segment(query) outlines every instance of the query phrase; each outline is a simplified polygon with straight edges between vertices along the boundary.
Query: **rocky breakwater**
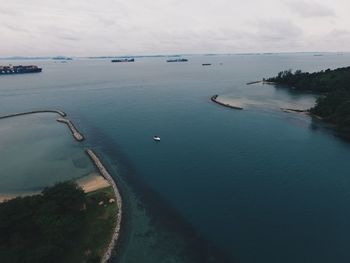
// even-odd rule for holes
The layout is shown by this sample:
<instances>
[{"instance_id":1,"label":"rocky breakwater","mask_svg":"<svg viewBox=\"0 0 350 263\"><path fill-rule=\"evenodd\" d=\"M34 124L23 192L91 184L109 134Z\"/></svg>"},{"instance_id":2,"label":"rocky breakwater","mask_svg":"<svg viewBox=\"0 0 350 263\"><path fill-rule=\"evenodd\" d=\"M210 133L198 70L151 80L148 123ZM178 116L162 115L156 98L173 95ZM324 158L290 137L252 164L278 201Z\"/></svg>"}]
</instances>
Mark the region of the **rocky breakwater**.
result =
<instances>
[{"instance_id":1,"label":"rocky breakwater","mask_svg":"<svg viewBox=\"0 0 350 263\"><path fill-rule=\"evenodd\" d=\"M211 101L212 101L222 106L238 110L243 110L243 108L241 107L236 106L224 103L221 102L217 100L217 99L219 95L215 95L211 97Z\"/></svg>"},{"instance_id":2,"label":"rocky breakwater","mask_svg":"<svg viewBox=\"0 0 350 263\"><path fill-rule=\"evenodd\" d=\"M63 123L67 124L67 125L69 128L74 138L78 141L82 141L84 140L84 136L81 134L70 120L65 118L58 118L57 121Z\"/></svg>"},{"instance_id":3,"label":"rocky breakwater","mask_svg":"<svg viewBox=\"0 0 350 263\"><path fill-rule=\"evenodd\" d=\"M0 119L3 119L13 117L25 115L40 113L56 113L60 115L61 117L65 117L68 115L64 112L59 110L35 110L33 111L23 112L0 116Z\"/></svg>"},{"instance_id":4,"label":"rocky breakwater","mask_svg":"<svg viewBox=\"0 0 350 263\"><path fill-rule=\"evenodd\" d=\"M113 232L112 238L101 260L101 263L103 263L108 262L111 257L113 254L113 252L118 240L120 232L122 216L122 199L119 190L115 181L101 162L98 156L91 149L87 149L86 152L95 165L99 171L99 172L111 185L113 189L116 199L117 209L116 220L116 224L115 228Z\"/></svg>"}]
</instances>

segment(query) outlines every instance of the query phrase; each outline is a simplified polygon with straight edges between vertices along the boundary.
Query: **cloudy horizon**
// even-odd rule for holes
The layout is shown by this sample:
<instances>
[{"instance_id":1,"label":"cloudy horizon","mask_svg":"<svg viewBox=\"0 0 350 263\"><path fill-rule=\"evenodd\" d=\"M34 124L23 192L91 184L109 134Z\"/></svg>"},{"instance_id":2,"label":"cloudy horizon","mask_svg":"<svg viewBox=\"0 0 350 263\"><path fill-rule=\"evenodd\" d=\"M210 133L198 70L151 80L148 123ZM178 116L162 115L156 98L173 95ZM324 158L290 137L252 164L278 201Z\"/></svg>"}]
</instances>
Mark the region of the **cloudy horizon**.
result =
<instances>
[{"instance_id":1,"label":"cloudy horizon","mask_svg":"<svg viewBox=\"0 0 350 263\"><path fill-rule=\"evenodd\" d=\"M0 46L0 56L49 56L61 54L71 56L93 56L116 55L146 55L184 53L190 54L211 53L253 53L276 52L350 52L350 19L346 13L350 8L350 2L343 0L263 0L248 0L244 1L228 0L189 0L185 1L161 0L146 1L142 0L103 0L98 3L93 0L58 1L28 0L13 0L2 3L0 7L0 32L2 39Z\"/></svg>"}]
</instances>

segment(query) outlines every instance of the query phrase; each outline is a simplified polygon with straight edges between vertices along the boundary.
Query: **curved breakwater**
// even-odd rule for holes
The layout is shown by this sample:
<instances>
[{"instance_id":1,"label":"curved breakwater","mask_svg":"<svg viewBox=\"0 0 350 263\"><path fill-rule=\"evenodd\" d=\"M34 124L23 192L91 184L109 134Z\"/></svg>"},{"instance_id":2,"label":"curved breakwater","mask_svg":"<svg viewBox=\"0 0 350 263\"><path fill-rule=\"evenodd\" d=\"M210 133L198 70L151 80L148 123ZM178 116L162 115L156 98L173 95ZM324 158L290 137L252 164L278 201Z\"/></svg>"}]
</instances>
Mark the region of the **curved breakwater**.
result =
<instances>
[{"instance_id":1,"label":"curved breakwater","mask_svg":"<svg viewBox=\"0 0 350 263\"><path fill-rule=\"evenodd\" d=\"M55 113L61 116L61 118L58 118L57 121L63 123L67 124L74 138L78 141L82 141L84 140L84 136L80 133L71 120L64 118L68 115L63 111L59 110L34 110L36 111L32 111L17 113L1 116L0 115L0 119L2 119L20 116L33 114L42 113Z\"/></svg>"},{"instance_id":2,"label":"curved breakwater","mask_svg":"<svg viewBox=\"0 0 350 263\"><path fill-rule=\"evenodd\" d=\"M217 100L217 99L219 95L215 95L211 97L211 101L213 101L213 102L225 107L226 107L238 110L243 110L243 108L241 107L236 106L228 104L223 103Z\"/></svg>"},{"instance_id":3,"label":"curved breakwater","mask_svg":"<svg viewBox=\"0 0 350 263\"><path fill-rule=\"evenodd\" d=\"M63 123L67 124L67 125L69 128L73 136L77 141L81 141L84 140L84 136L80 133L72 122L72 121L66 118L58 118L57 121Z\"/></svg>"},{"instance_id":4,"label":"curved breakwater","mask_svg":"<svg viewBox=\"0 0 350 263\"><path fill-rule=\"evenodd\" d=\"M13 117L25 115L40 113L56 113L60 115L62 117L66 117L67 115L64 111L58 110L34 110L36 111L32 111L17 113L1 116L0 115L0 119L3 119Z\"/></svg>"},{"instance_id":5,"label":"curved breakwater","mask_svg":"<svg viewBox=\"0 0 350 263\"><path fill-rule=\"evenodd\" d=\"M118 208L116 216L116 224L111 241L107 248L105 253L101 260L101 263L103 263L108 262L108 261L111 257L113 253L113 249L114 249L118 240L120 231L122 216L122 199L118 188L113 178L101 162L98 156L90 149L86 149L86 152L97 168L102 176L110 183L113 189L114 195L115 193L117 208Z\"/></svg>"},{"instance_id":6,"label":"curved breakwater","mask_svg":"<svg viewBox=\"0 0 350 263\"><path fill-rule=\"evenodd\" d=\"M109 261L113 254L113 250L115 247L118 240L120 231L122 216L122 199L118 188L113 178L106 169L101 162L98 156L90 149L86 149L86 152L98 170L101 175L107 180L112 187L116 199L117 209L116 220L116 224L115 228L113 232L112 238L101 260L102 263L105 263ZM67 114L65 112L58 110L35 110L37 111L32 111L17 113L1 116L0 115L0 119L2 119L20 116L32 114L43 113L55 113L61 116L57 121L63 123L67 124L75 140L80 142L84 140L84 137L82 133L80 133L71 120L66 118Z\"/></svg>"}]
</instances>

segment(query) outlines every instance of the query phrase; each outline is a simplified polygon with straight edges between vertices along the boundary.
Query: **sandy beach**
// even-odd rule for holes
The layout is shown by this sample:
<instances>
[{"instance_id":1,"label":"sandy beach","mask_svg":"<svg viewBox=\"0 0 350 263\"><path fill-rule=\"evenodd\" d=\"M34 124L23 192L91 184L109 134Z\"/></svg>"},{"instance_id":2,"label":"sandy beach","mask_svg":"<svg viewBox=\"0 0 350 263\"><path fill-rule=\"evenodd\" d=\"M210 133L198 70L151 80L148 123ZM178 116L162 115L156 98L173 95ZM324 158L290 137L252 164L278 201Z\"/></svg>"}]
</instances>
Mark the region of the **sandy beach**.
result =
<instances>
[{"instance_id":1,"label":"sandy beach","mask_svg":"<svg viewBox=\"0 0 350 263\"><path fill-rule=\"evenodd\" d=\"M86 193L91 192L110 186L109 182L100 175L97 173L92 173L76 180L75 180L77 183ZM41 192L39 191L16 191L18 192L6 193L0 193L0 203L20 196L22 197L27 196L38 194Z\"/></svg>"},{"instance_id":2,"label":"sandy beach","mask_svg":"<svg viewBox=\"0 0 350 263\"><path fill-rule=\"evenodd\" d=\"M224 104L230 105L234 107L238 107L242 108L247 105L245 104L247 103L243 103L245 102L244 99L241 98L237 99L233 99L222 96L218 96L216 99L216 101L217 101Z\"/></svg>"},{"instance_id":3,"label":"sandy beach","mask_svg":"<svg viewBox=\"0 0 350 263\"><path fill-rule=\"evenodd\" d=\"M76 181L81 188L86 192L90 192L110 186L109 182L100 175L97 173L93 173L89 175L84 177L77 180Z\"/></svg>"}]
</instances>

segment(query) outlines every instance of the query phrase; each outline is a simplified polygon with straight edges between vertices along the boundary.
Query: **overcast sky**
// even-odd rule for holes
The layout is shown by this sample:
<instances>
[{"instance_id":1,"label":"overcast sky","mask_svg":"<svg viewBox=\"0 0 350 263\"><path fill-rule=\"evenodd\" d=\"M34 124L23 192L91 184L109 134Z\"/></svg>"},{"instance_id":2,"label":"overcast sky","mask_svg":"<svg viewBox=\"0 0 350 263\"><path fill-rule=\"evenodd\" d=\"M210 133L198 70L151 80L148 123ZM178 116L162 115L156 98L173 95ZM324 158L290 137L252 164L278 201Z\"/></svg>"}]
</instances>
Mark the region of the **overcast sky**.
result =
<instances>
[{"instance_id":1,"label":"overcast sky","mask_svg":"<svg viewBox=\"0 0 350 263\"><path fill-rule=\"evenodd\" d=\"M202 53L280 52L311 51L350 51L350 0L344 0L149 0L6 0L2 0L0 6L0 56L16 56L20 55L31 56L61 55L77 56L143 54Z\"/></svg>"}]
</instances>

